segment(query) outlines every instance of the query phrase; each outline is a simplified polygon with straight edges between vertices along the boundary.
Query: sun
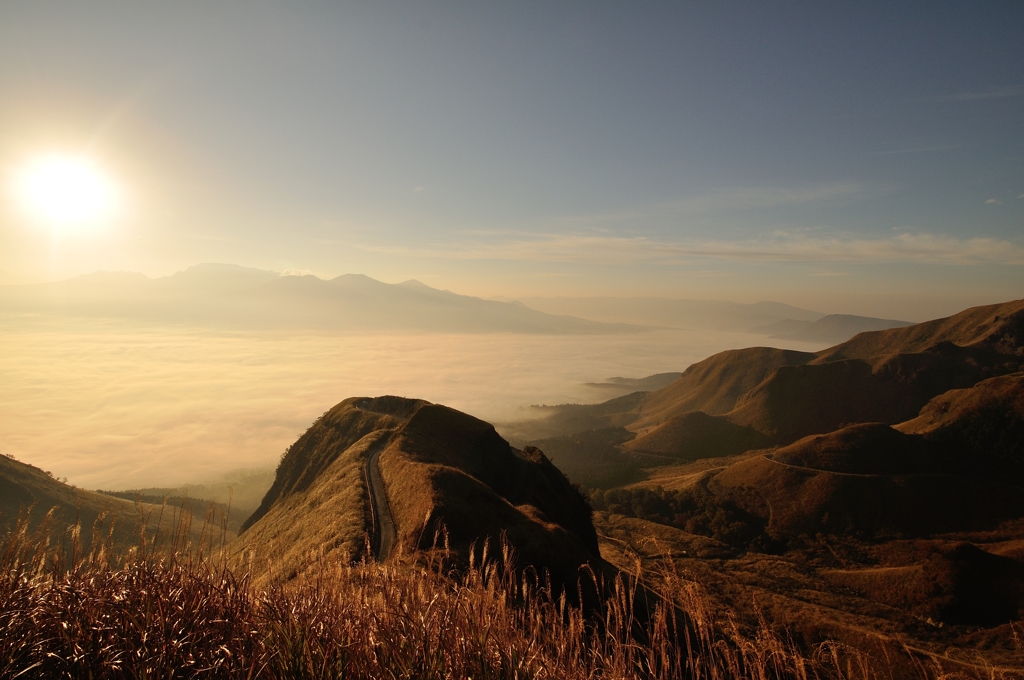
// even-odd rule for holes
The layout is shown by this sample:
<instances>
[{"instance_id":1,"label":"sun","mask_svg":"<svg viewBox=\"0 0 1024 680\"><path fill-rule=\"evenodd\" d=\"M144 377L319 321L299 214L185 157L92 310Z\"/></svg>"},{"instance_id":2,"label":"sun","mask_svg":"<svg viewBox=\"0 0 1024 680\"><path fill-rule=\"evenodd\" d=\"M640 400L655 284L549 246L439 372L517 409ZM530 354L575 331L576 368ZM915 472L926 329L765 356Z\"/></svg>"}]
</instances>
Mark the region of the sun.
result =
<instances>
[{"instance_id":1,"label":"sun","mask_svg":"<svg viewBox=\"0 0 1024 680\"><path fill-rule=\"evenodd\" d=\"M110 216L115 208L117 196L114 184L104 172L91 160L78 156L53 154L36 158L26 164L17 181L17 191L26 210L35 217L57 226L90 224Z\"/></svg>"}]
</instances>

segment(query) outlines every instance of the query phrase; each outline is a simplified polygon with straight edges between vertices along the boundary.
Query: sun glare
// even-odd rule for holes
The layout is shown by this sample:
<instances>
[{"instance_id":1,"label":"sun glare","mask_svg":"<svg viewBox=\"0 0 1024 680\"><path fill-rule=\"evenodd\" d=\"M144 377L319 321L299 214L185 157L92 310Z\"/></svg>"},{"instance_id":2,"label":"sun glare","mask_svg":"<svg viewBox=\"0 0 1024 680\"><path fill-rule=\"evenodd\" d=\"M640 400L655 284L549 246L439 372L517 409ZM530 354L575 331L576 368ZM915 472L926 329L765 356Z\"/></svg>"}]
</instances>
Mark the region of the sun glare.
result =
<instances>
[{"instance_id":1,"label":"sun glare","mask_svg":"<svg viewBox=\"0 0 1024 680\"><path fill-rule=\"evenodd\" d=\"M91 223L109 216L113 211L116 201L115 187L108 177L91 161L82 157L53 155L39 158L29 163L20 175L17 188L24 207L35 217L56 225L77 225Z\"/></svg>"}]
</instances>

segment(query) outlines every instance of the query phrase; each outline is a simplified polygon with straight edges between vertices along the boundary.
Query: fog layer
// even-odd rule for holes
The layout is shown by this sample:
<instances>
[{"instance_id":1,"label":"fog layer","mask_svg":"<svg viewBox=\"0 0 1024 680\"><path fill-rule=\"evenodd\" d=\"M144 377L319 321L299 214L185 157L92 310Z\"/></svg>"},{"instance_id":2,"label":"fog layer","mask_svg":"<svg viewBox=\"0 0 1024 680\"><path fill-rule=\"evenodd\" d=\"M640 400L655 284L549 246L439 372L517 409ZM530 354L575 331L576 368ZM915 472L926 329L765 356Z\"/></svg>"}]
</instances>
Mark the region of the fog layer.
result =
<instances>
[{"instance_id":1,"label":"fog layer","mask_svg":"<svg viewBox=\"0 0 1024 680\"><path fill-rule=\"evenodd\" d=\"M324 411L349 396L395 394L437 401L490 420L514 418L526 404L600 400L614 395L590 391L582 384L615 376L637 377L679 369L723 349L761 344L761 337L744 333L669 330L587 335L296 332L276 331L219 332L131 325L100 320L45 320L8 317L0 320L4 347L0 368L0 450L87 488L125 488L172 485L209 478L235 468L274 465L283 451ZM798 349L820 349L821 343L781 342Z\"/></svg>"}]
</instances>

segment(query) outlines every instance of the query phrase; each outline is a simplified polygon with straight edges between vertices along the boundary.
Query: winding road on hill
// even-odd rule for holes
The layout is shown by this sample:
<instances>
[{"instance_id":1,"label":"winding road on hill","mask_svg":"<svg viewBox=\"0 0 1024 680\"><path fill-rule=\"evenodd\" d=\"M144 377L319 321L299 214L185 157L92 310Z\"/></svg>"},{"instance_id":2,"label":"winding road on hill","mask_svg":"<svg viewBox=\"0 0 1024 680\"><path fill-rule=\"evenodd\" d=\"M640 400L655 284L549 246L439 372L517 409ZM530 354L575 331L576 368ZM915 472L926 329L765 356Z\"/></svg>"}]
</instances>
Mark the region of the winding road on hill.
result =
<instances>
[{"instance_id":1,"label":"winding road on hill","mask_svg":"<svg viewBox=\"0 0 1024 680\"><path fill-rule=\"evenodd\" d=\"M936 475L942 473L860 473L842 472L804 466L795 465L777 460L767 453L764 458L777 465L800 471L819 474L824 473L840 476L867 478L892 477L896 476L903 477L931 475Z\"/></svg>"},{"instance_id":2,"label":"winding road on hill","mask_svg":"<svg viewBox=\"0 0 1024 680\"><path fill-rule=\"evenodd\" d=\"M367 453L364 471L371 508L371 549L378 562L383 562L389 557L396 541L397 532L379 467L379 456L391 439L391 436L383 436L371 445ZM353 404L357 408L365 412L388 416L407 423L408 419L366 408L371 403L368 399Z\"/></svg>"},{"instance_id":3,"label":"winding road on hill","mask_svg":"<svg viewBox=\"0 0 1024 680\"><path fill-rule=\"evenodd\" d=\"M800 471L819 474L823 473L838 476L865 478L883 478L898 477L902 478L919 477L931 477L950 476L954 474L950 472L932 472L878 473L861 473L834 471L826 469L803 466L787 463L777 460L770 455L763 456L768 460L777 465Z\"/></svg>"},{"instance_id":4,"label":"winding road on hill","mask_svg":"<svg viewBox=\"0 0 1024 680\"><path fill-rule=\"evenodd\" d=\"M379 441L374 443L367 455L365 472L373 522L371 540L371 546L377 560L382 563L390 554L396 539L396 529L379 468L379 457L391 437L382 437Z\"/></svg>"}]
</instances>

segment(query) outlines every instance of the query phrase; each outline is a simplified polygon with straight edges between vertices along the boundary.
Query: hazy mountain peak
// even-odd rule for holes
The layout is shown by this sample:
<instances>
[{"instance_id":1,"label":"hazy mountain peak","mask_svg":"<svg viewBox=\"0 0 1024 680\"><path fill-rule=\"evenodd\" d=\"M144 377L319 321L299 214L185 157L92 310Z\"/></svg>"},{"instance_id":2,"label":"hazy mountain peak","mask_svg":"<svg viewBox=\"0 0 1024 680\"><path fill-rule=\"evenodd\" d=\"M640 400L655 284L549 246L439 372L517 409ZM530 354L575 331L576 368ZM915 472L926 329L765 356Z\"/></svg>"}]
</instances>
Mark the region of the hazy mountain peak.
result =
<instances>
[{"instance_id":1,"label":"hazy mountain peak","mask_svg":"<svg viewBox=\"0 0 1024 680\"><path fill-rule=\"evenodd\" d=\"M414 279L410 279L399 283L394 285L402 286L406 288L417 289L424 290L422 289L437 290L425 284L418 280Z\"/></svg>"},{"instance_id":2,"label":"hazy mountain peak","mask_svg":"<svg viewBox=\"0 0 1024 680\"><path fill-rule=\"evenodd\" d=\"M170 276L157 279L161 284L175 286L200 287L210 289L237 289L260 285L278 277L277 272L223 263L202 263L178 272Z\"/></svg>"},{"instance_id":3,"label":"hazy mountain peak","mask_svg":"<svg viewBox=\"0 0 1024 680\"><path fill-rule=\"evenodd\" d=\"M790 318L771 324L754 328L750 332L768 335L774 338L820 342L843 342L862 332L912 326L913 322L842 314L830 314L812 321Z\"/></svg>"},{"instance_id":4,"label":"hazy mountain peak","mask_svg":"<svg viewBox=\"0 0 1024 680\"><path fill-rule=\"evenodd\" d=\"M376 283L383 283L362 273L346 273L329 280L336 282L351 281L366 281Z\"/></svg>"},{"instance_id":5,"label":"hazy mountain peak","mask_svg":"<svg viewBox=\"0 0 1024 680\"><path fill-rule=\"evenodd\" d=\"M276 276L277 272L234 264L226 263L201 263L189 267L172 275L173 276L188 276L217 274L226 275L238 274L243 275L257 275L265 277Z\"/></svg>"},{"instance_id":6,"label":"hazy mountain peak","mask_svg":"<svg viewBox=\"0 0 1024 680\"><path fill-rule=\"evenodd\" d=\"M391 285L377 280L364 274L359 274L347 273L328 280L332 284L354 290L365 291L382 291L391 287Z\"/></svg>"}]
</instances>

